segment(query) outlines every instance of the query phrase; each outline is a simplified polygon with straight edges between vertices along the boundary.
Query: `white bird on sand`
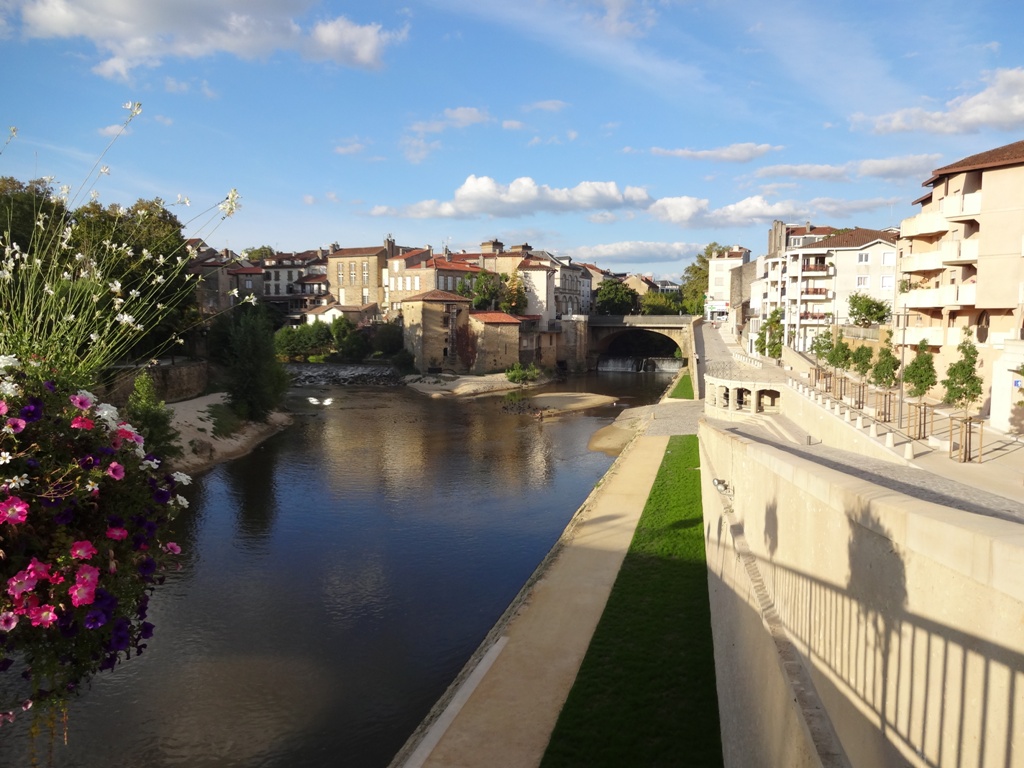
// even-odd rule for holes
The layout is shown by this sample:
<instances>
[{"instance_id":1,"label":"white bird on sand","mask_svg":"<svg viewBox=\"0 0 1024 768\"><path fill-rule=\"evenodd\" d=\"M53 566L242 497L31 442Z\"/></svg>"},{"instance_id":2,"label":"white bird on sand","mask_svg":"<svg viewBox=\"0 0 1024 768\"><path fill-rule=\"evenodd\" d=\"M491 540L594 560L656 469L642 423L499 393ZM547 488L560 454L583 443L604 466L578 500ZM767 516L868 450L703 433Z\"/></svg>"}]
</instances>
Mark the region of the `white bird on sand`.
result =
<instances>
[{"instance_id":1,"label":"white bird on sand","mask_svg":"<svg viewBox=\"0 0 1024 768\"><path fill-rule=\"evenodd\" d=\"M308 402L309 402L314 405L320 405L320 401L316 398L311 396L307 398Z\"/></svg>"},{"instance_id":2,"label":"white bird on sand","mask_svg":"<svg viewBox=\"0 0 1024 768\"><path fill-rule=\"evenodd\" d=\"M327 398L323 401L322 405L327 406L331 405L333 401L333 398Z\"/></svg>"}]
</instances>

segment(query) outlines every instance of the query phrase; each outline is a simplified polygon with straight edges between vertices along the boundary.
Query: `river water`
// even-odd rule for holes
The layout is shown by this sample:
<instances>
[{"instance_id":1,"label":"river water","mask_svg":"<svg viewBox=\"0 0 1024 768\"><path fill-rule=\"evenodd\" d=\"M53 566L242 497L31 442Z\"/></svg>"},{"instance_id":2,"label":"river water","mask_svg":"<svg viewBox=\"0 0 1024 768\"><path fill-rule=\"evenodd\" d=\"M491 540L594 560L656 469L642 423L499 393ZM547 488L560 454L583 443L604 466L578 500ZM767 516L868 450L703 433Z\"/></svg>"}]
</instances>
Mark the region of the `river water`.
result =
<instances>
[{"instance_id":1,"label":"river water","mask_svg":"<svg viewBox=\"0 0 1024 768\"><path fill-rule=\"evenodd\" d=\"M549 389L614 394L618 404L543 421L504 411L501 398L432 399L400 387L292 391L289 406L298 413L294 425L245 457L202 474L187 490L192 505L176 522L184 562L152 599L149 616L157 631L145 654L96 679L91 688L71 704L64 747L62 726L30 738L28 716L0 730L0 766L27 765L34 751L42 765L66 766L371 767L386 765L436 701L537 566L613 459L586 447L593 432L611 422L623 406L653 403L672 379L662 374L604 374L575 378ZM333 403L317 407L305 401L310 394Z\"/></svg>"}]
</instances>

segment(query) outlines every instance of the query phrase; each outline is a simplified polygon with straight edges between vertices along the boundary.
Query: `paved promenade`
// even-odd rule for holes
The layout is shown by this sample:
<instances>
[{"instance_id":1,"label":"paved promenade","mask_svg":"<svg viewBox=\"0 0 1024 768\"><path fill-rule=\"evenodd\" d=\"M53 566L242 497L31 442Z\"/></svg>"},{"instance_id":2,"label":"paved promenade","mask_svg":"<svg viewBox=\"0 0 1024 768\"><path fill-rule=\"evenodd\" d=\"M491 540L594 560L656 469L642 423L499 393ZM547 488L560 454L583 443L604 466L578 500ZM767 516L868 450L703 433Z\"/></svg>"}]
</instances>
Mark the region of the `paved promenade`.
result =
<instances>
[{"instance_id":1,"label":"paved promenade","mask_svg":"<svg viewBox=\"0 0 1024 768\"><path fill-rule=\"evenodd\" d=\"M666 400L657 405L629 410L620 419L635 419L640 431L615 463L515 604L507 611L432 714L391 763L394 768L535 768L539 763L601 615L643 509L670 435L694 434L703 414L703 401ZM808 459L909 494L981 514L1024 520L1024 445L1006 436L992 436L1005 447L981 464L959 464L938 451L918 458L908 467L816 445L800 445L797 426L753 417L720 424L754 440L764 441ZM717 331L706 326L695 341L701 368L744 367L742 356ZM769 366L756 370L757 378L787 379L785 371Z\"/></svg>"}]
</instances>

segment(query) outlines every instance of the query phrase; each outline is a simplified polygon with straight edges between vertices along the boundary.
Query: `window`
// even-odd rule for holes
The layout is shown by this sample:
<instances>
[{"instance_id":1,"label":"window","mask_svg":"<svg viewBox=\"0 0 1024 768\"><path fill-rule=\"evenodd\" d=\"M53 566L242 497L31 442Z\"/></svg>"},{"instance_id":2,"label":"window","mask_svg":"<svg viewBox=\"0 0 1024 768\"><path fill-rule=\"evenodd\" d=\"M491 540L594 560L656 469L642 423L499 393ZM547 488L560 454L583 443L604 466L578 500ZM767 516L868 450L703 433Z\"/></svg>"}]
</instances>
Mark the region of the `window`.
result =
<instances>
[{"instance_id":1,"label":"window","mask_svg":"<svg viewBox=\"0 0 1024 768\"><path fill-rule=\"evenodd\" d=\"M870 258L870 254L867 252L859 252L858 255L858 263L861 264L869 263Z\"/></svg>"},{"instance_id":2,"label":"window","mask_svg":"<svg viewBox=\"0 0 1024 768\"><path fill-rule=\"evenodd\" d=\"M362 291L362 303L364 306L370 303L369 300L369 289L365 287Z\"/></svg>"},{"instance_id":3,"label":"window","mask_svg":"<svg viewBox=\"0 0 1024 768\"><path fill-rule=\"evenodd\" d=\"M891 266L895 265L896 261L896 251L887 251L882 253L882 266Z\"/></svg>"},{"instance_id":4,"label":"window","mask_svg":"<svg viewBox=\"0 0 1024 768\"><path fill-rule=\"evenodd\" d=\"M885 275L881 277L881 289L886 290L893 290L895 285L895 277L892 275Z\"/></svg>"},{"instance_id":5,"label":"window","mask_svg":"<svg viewBox=\"0 0 1024 768\"><path fill-rule=\"evenodd\" d=\"M293 270L288 270L287 273L287 278L288 282L292 282L294 280L293 275Z\"/></svg>"},{"instance_id":6,"label":"window","mask_svg":"<svg viewBox=\"0 0 1024 768\"><path fill-rule=\"evenodd\" d=\"M369 284L369 267L368 262L363 261L362 264L362 284L365 286Z\"/></svg>"},{"instance_id":7,"label":"window","mask_svg":"<svg viewBox=\"0 0 1024 768\"><path fill-rule=\"evenodd\" d=\"M245 288L251 290L253 286L252 283L252 279L248 277L245 281Z\"/></svg>"},{"instance_id":8,"label":"window","mask_svg":"<svg viewBox=\"0 0 1024 768\"><path fill-rule=\"evenodd\" d=\"M339 262L337 265L337 278L339 286L344 285L344 275L343 264Z\"/></svg>"},{"instance_id":9,"label":"window","mask_svg":"<svg viewBox=\"0 0 1024 768\"><path fill-rule=\"evenodd\" d=\"M355 285L356 281L356 266L355 262L349 262L349 285Z\"/></svg>"},{"instance_id":10,"label":"window","mask_svg":"<svg viewBox=\"0 0 1024 768\"><path fill-rule=\"evenodd\" d=\"M858 276L856 284L858 288L869 288L869 276Z\"/></svg>"},{"instance_id":11,"label":"window","mask_svg":"<svg viewBox=\"0 0 1024 768\"><path fill-rule=\"evenodd\" d=\"M421 276L417 275L414 278L414 290L419 291L420 289L420 277Z\"/></svg>"},{"instance_id":12,"label":"window","mask_svg":"<svg viewBox=\"0 0 1024 768\"><path fill-rule=\"evenodd\" d=\"M405 276L404 281L404 288L406 291L411 290L411 277L409 276Z\"/></svg>"}]
</instances>

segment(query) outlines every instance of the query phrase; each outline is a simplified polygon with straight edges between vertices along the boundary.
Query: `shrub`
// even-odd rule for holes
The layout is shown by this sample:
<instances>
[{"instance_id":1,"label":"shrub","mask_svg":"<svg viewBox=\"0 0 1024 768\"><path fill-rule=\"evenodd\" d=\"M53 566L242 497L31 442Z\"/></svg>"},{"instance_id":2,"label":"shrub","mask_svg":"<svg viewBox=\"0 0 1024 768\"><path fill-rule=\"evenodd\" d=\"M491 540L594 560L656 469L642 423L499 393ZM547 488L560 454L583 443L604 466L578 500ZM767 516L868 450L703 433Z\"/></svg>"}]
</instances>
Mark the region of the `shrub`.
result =
<instances>
[{"instance_id":1,"label":"shrub","mask_svg":"<svg viewBox=\"0 0 1024 768\"><path fill-rule=\"evenodd\" d=\"M184 454L179 442L180 434L172 425L173 411L158 397L150 374L146 371L141 371L136 377L133 391L127 403L125 411L126 418L144 435L149 450L165 459L178 458Z\"/></svg>"},{"instance_id":2,"label":"shrub","mask_svg":"<svg viewBox=\"0 0 1024 768\"><path fill-rule=\"evenodd\" d=\"M519 363L515 363L512 367L506 370L506 376L510 382L519 384L523 383L536 381L540 375L540 371L533 362L526 369Z\"/></svg>"}]
</instances>

